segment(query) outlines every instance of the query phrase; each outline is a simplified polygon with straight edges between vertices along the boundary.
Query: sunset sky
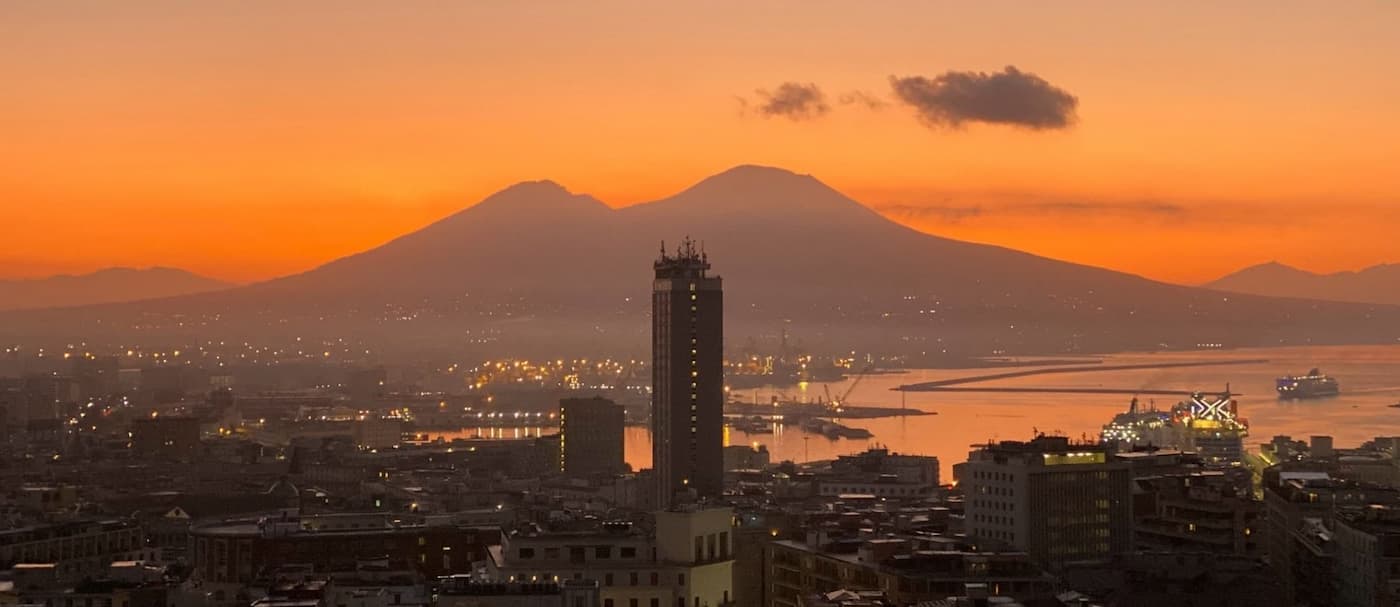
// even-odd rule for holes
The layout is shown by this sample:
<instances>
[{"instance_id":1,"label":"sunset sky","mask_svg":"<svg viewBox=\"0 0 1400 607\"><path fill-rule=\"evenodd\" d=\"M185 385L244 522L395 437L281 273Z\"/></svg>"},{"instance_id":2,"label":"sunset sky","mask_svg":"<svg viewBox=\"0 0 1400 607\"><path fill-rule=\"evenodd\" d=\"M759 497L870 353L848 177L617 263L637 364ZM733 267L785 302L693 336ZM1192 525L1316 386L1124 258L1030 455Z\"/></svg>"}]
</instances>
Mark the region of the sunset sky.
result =
<instances>
[{"instance_id":1,"label":"sunset sky","mask_svg":"<svg viewBox=\"0 0 1400 607\"><path fill-rule=\"evenodd\" d=\"M1321 272L1400 261L1400 3L1394 2L704 2L466 2L16 1L0 8L0 277L24 277L118 266L168 265L241 282L300 271L411 231L520 180L549 178L618 207L661 198L735 164L765 164L808 173L897 220L931 233L997 244L1170 281L1201 282L1248 264L1276 260ZM970 91L1008 73L1063 111L1040 122L998 118L978 104L954 116L928 113L937 84L966 81ZM987 95L1013 94L1023 89L983 88Z\"/></svg>"}]
</instances>

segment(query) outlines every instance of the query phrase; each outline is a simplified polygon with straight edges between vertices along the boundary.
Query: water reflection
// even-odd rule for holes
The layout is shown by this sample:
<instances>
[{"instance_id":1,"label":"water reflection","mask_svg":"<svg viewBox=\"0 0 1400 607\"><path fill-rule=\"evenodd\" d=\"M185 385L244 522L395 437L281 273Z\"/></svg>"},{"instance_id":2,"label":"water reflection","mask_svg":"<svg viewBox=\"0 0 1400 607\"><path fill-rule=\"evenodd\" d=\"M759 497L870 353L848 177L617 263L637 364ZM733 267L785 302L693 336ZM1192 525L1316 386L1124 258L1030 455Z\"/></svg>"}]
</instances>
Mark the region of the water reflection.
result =
<instances>
[{"instance_id":1,"label":"water reflection","mask_svg":"<svg viewBox=\"0 0 1400 607\"><path fill-rule=\"evenodd\" d=\"M1252 432L1246 443L1252 450L1279 433L1301 438L1316 434L1332 434L1338 446L1352 446L1376 436L1400 434L1400 409L1386 407L1400 399L1400 346L1283 348L1177 353L1142 353L1107 356L1108 361L1125 364L1250 358L1269 359L1268 363L1234 366L1128 370L1081 374L1037 376L1003 380L995 385L1034 387L1124 387L1146 390L1222 390L1228 382L1237 393L1242 416L1248 419ZM897 385L979 374L978 370L920 370L900 375L868 375L851 395L849 404L897 407L936 411L938 415L838 421L850 426L868 429L875 435L868 439L834 439L802 431L794 425L777 426L772 434L750 434L732 429L727 435L731 444L765 444L775 461L829 459L880 445L904 453L939 456L945 478L950 478L952 465L965 459L970 445L991 440L1026 439L1036 430L1079 438L1096 438L1101 426L1126 407L1130 396L1014 393L904 393L890 390ZM1273 391L1276 376L1302 371L1317 367L1341 380L1343 393L1335 398L1314 401L1280 402ZM817 394L846 392L848 381L821 386L749 390L735 397L761 402L779 399L815 400ZM651 466L651 441L647 428L632 426L625 431L625 457L635 470ZM1176 401L1158 396L1156 405L1164 409ZM513 429L479 428L477 432L505 431L509 436ZM527 436L539 436L539 427L524 430Z\"/></svg>"}]
</instances>

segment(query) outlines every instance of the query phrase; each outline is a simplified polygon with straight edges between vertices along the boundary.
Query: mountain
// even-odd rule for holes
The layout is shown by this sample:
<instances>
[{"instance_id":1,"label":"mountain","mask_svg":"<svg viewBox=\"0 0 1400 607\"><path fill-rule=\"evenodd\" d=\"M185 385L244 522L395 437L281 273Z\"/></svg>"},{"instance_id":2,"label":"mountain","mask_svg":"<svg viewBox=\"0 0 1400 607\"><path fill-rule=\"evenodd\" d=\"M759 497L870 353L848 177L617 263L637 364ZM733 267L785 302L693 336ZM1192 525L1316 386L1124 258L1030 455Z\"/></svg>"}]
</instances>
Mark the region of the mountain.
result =
<instances>
[{"instance_id":1,"label":"mountain","mask_svg":"<svg viewBox=\"0 0 1400 607\"><path fill-rule=\"evenodd\" d=\"M38 279L0 280L0 310L78 306L190 294L228 288L231 284L194 274L180 269L157 267L142 269L115 267L80 275L59 275Z\"/></svg>"},{"instance_id":2,"label":"mountain","mask_svg":"<svg viewBox=\"0 0 1400 607\"><path fill-rule=\"evenodd\" d=\"M1337 301L1400 305L1400 264L1381 264L1358 271L1347 271L1328 274L1313 273L1276 262L1270 262L1245 268L1202 286L1223 291L1281 297L1293 297Z\"/></svg>"},{"instance_id":3,"label":"mountain","mask_svg":"<svg viewBox=\"0 0 1400 607\"><path fill-rule=\"evenodd\" d=\"M789 333L809 345L929 353L1024 353L1196 347L1200 343L1247 345L1390 342L1400 335L1400 308L1239 295L1157 282L1128 274L1049 259L1001 247L957 241L923 233L891 221L810 176L767 167L740 166L708 178L667 199L617 209L548 181L520 183L420 230L304 273L226 291L84 310L81 315L52 311L0 318L0 335L48 335L56 330L119 337L139 328L145 340L199 326L201 339L215 333L239 340L293 335L357 341L407 353L532 354L646 352L649 336L651 264L663 242L671 248L687 235L701 242L725 287L727 340L736 346L751 337Z\"/></svg>"}]
</instances>

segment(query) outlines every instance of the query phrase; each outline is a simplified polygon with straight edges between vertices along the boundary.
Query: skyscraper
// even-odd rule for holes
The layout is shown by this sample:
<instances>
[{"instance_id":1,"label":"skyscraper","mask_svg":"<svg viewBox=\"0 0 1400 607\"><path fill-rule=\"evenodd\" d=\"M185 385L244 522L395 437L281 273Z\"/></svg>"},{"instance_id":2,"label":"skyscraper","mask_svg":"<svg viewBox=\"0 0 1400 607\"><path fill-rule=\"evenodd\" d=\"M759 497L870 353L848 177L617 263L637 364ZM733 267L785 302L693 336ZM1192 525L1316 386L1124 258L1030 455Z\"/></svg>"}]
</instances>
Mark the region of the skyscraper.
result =
<instances>
[{"instance_id":1,"label":"skyscraper","mask_svg":"<svg viewBox=\"0 0 1400 607\"><path fill-rule=\"evenodd\" d=\"M700 497L715 497L721 494L723 466L722 444L723 374L723 308L721 278L707 275L710 266L706 257L687 237L674 254L667 254L663 243L660 257L654 262L655 278L653 288L653 392L652 396L653 466L659 506L664 509L673 504L677 492L692 490Z\"/></svg>"}]
</instances>

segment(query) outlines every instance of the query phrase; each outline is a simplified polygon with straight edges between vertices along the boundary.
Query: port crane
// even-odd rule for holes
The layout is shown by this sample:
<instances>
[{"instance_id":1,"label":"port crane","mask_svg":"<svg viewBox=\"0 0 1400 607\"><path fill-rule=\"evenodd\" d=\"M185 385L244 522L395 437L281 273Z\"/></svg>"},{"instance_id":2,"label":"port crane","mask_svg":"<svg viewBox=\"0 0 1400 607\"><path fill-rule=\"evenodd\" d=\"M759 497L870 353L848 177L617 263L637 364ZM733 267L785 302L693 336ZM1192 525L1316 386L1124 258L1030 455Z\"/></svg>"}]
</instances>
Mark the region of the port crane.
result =
<instances>
[{"instance_id":1,"label":"port crane","mask_svg":"<svg viewBox=\"0 0 1400 607\"><path fill-rule=\"evenodd\" d=\"M873 368L873 365L867 365L854 375L853 380L847 387L846 390L837 397L833 397L829 389L829 384L824 383L823 388L825 395L827 408L833 411L840 411L841 408L855 389Z\"/></svg>"}]
</instances>

